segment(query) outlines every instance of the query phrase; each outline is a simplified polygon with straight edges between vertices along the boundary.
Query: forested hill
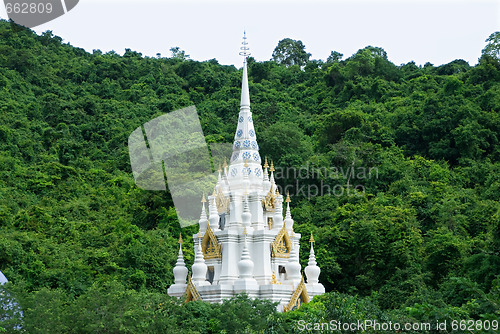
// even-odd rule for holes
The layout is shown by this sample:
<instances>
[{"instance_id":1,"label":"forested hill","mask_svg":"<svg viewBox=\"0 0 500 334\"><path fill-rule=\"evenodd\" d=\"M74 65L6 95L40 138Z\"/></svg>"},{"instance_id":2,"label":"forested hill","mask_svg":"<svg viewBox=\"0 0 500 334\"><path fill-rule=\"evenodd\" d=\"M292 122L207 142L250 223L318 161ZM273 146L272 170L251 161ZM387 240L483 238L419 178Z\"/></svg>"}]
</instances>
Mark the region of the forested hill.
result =
<instances>
[{"instance_id":1,"label":"forested hill","mask_svg":"<svg viewBox=\"0 0 500 334\"><path fill-rule=\"evenodd\" d=\"M442 66L406 64L395 66L382 48L369 46L346 58L334 51L326 61L310 60L303 47L294 53L278 47L273 61L249 60L250 97L261 155L273 160L275 166L302 168L301 178L285 173L276 177L281 186L290 185L295 230L302 234L300 262L307 266L309 233L314 233L317 261L321 268L320 280L329 292L298 310L278 315L271 304L239 298L218 306L195 302L182 305L165 295L167 287L173 283L172 268L176 261L179 234L183 232L185 258L190 265L193 259L191 234L197 232L196 225L180 230L169 193L141 190L134 184L126 143L133 130L151 119L186 106L196 105L207 142L232 143L239 109L241 69L220 65L216 59L204 62L190 60L177 49L170 58L149 58L127 49L123 57L114 52L88 52L70 45L48 32L39 36L30 30L0 20L0 269L11 282L7 287L23 309L24 318L0 322L0 331L24 328L30 333L167 332L182 325L178 332L217 333L222 330L269 330L290 332L300 318L315 321L374 319L398 321L428 321L460 319L499 319L500 296L500 58L500 35L491 35L477 66L458 59Z\"/></svg>"}]
</instances>

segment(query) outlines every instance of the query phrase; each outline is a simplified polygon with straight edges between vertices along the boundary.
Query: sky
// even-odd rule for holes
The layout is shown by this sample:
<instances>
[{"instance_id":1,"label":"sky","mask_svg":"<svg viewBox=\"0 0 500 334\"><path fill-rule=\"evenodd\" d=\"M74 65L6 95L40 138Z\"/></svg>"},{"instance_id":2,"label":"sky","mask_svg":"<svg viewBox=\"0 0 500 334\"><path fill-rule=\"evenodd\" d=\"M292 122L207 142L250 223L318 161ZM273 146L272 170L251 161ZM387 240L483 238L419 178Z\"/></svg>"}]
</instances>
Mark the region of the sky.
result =
<instances>
[{"instance_id":1,"label":"sky","mask_svg":"<svg viewBox=\"0 0 500 334\"><path fill-rule=\"evenodd\" d=\"M238 55L244 29L247 35L250 51L257 61L269 60L275 47L282 38L290 38L302 41L313 59L326 60L331 51L339 51L346 58L368 45L381 47L387 52L389 60L398 65L412 61L423 66L427 61L437 66L458 59L464 59L472 65L476 64L489 34L500 30L500 0L418 0L370 0L311 0L307 1L289 0L215 0L80 0L77 6L59 18L34 28L38 34L48 30L61 37L64 42L91 52L96 49L106 52L113 50L122 55L126 47L151 57L159 53L164 57L171 57L170 48L177 46L193 59L202 61L216 58L221 64L241 66L242 58ZM0 6L0 18L7 18L5 8Z\"/></svg>"}]
</instances>

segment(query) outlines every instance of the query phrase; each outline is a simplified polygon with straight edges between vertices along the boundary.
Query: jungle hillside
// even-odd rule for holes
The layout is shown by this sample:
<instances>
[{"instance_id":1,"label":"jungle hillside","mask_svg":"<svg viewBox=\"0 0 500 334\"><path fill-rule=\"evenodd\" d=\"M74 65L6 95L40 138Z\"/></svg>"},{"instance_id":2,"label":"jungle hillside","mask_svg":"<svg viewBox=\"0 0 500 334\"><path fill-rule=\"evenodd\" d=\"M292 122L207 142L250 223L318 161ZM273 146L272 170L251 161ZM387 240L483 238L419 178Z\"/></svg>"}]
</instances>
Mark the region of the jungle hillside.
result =
<instances>
[{"instance_id":1,"label":"jungle hillside","mask_svg":"<svg viewBox=\"0 0 500 334\"><path fill-rule=\"evenodd\" d=\"M215 306L200 301L185 303L167 295L166 290L172 283L181 232L188 268L194 260L192 234L197 232L197 225L181 229L169 192L142 190L134 184L127 145L128 135L150 119L195 104L207 143L232 143L236 126L240 100L242 68L220 65L216 59L195 62L175 46L170 57L148 57L127 48L123 55L95 50L91 53L65 42L48 31L40 35L7 21L0 21L0 269L11 282L1 286L0 333L301 333L299 321L314 322L373 320L411 323L461 320L500 321L500 32L488 35L476 66L459 59L443 65L394 64L381 46L367 46L345 57L333 44L329 59L313 60L306 50L307 41L281 40L267 62L248 58L251 105L261 156L273 161L275 167L292 167L303 171L298 185L296 176L284 172L275 179L283 187L289 186L295 231L302 234L300 260L304 269L309 257L309 234L314 234L316 257L327 292L296 310L282 314L275 311L275 305L265 300L252 300L242 295ZM481 328L473 333L496 333L493 329ZM413 333L439 333L434 329Z\"/></svg>"}]
</instances>

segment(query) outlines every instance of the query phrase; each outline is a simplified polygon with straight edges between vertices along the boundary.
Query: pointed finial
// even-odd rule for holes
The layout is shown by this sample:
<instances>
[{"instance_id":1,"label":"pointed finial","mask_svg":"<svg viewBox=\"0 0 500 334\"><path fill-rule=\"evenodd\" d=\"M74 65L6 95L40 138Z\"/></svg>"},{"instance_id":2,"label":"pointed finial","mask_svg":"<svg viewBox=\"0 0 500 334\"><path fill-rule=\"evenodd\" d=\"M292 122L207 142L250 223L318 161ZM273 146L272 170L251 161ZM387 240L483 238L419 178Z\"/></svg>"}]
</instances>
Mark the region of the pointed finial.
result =
<instances>
[{"instance_id":1,"label":"pointed finial","mask_svg":"<svg viewBox=\"0 0 500 334\"><path fill-rule=\"evenodd\" d=\"M273 163L273 161L271 161L271 165L269 171L274 172L275 171Z\"/></svg>"},{"instance_id":2,"label":"pointed finial","mask_svg":"<svg viewBox=\"0 0 500 334\"><path fill-rule=\"evenodd\" d=\"M276 196L279 196L280 195L278 187L276 187L276 193L275 191Z\"/></svg>"},{"instance_id":3,"label":"pointed finial","mask_svg":"<svg viewBox=\"0 0 500 334\"><path fill-rule=\"evenodd\" d=\"M269 167L267 159L267 155L265 158L265 162L263 167L265 168L269 168Z\"/></svg>"},{"instance_id":4,"label":"pointed finial","mask_svg":"<svg viewBox=\"0 0 500 334\"><path fill-rule=\"evenodd\" d=\"M311 230L311 236L309 242L314 243L315 241L313 237L313 234Z\"/></svg>"},{"instance_id":5,"label":"pointed finial","mask_svg":"<svg viewBox=\"0 0 500 334\"><path fill-rule=\"evenodd\" d=\"M205 196L204 192L202 198L201 203L206 203L207 202Z\"/></svg>"},{"instance_id":6,"label":"pointed finial","mask_svg":"<svg viewBox=\"0 0 500 334\"><path fill-rule=\"evenodd\" d=\"M179 239L178 243L181 244L183 243L182 235L181 233Z\"/></svg>"},{"instance_id":7,"label":"pointed finial","mask_svg":"<svg viewBox=\"0 0 500 334\"><path fill-rule=\"evenodd\" d=\"M215 187L212 195L212 196L216 196L216 192Z\"/></svg>"},{"instance_id":8,"label":"pointed finial","mask_svg":"<svg viewBox=\"0 0 500 334\"><path fill-rule=\"evenodd\" d=\"M278 283L276 277L274 270L272 274L271 284L276 284Z\"/></svg>"},{"instance_id":9,"label":"pointed finial","mask_svg":"<svg viewBox=\"0 0 500 334\"><path fill-rule=\"evenodd\" d=\"M218 171L220 174L222 171L221 165L219 162Z\"/></svg>"},{"instance_id":10,"label":"pointed finial","mask_svg":"<svg viewBox=\"0 0 500 334\"><path fill-rule=\"evenodd\" d=\"M244 167L248 167L248 163L246 158L244 161Z\"/></svg>"},{"instance_id":11,"label":"pointed finial","mask_svg":"<svg viewBox=\"0 0 500 334\"><path fill-rule=\"evenodd\" d=\"M246 31L244 31L243 42L241 43L242 45L242 47L240 47L241 52L238 54L244 57L244 59L245 59L252 54L249 51L247 39L246 35Z\"/></svg>"},{"instance_id":12,"label":"pointed finial","mask_svg":"<svg viewBox=\"0 0 500 334\"><path fill-rule=\"evenodd\" d=\"M290 203L291 201L289 194L289 192L287 192L287 197L285 201L286 203Z\"/></svg>"},{"instance_id":13,"label":"pointed finial","mask_svg":"<svg viewBox=\"0 0 500 334\"><path fill-rule=\"evenodd\" d=\"M245 32L243 39L240 55L244 56L243 66L242 81L241 90L240 111L249 111L250 105L250 101L248 81L247 59L250 54L248 46L247 48L246 36Z\"/></svg>"},{"instance_id":14,"label":"pointed finial","mask_svg":"<svg viewBox=\"0 0 500 334\"><path fill-rule=\"evenodd\" d=\"M223 167L224 169L228 167L226 158L224 158L224 162Z\"/></svg>"}]
</instances>

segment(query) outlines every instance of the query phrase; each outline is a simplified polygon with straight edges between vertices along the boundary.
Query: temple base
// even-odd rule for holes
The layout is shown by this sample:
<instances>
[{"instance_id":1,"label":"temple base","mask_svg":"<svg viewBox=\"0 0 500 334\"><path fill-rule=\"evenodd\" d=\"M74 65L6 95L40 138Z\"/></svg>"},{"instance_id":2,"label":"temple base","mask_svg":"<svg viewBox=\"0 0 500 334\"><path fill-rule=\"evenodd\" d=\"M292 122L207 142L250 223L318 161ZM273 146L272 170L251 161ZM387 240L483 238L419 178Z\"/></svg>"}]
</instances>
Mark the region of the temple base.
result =
<instances>
[{"instance_id":1,"label":"temple base","mask_svg":"<svg viewBox=\"0 0 500 334\"><path fill-rule=\"evenodd\" d=\"M279 312L283 312L283 307L289 303L295 289L291 284L279 284L257 285L252 282L238 282L241 284L236 284L237 282L233 285L219 285L197 286L197 290L203 301L214 303L222 303L224 299L229 299L243 292L253 299L257 298L262 299L266 299L272 302L278 302L277 309ZM323 294L325 291L323 284L314 284L310 285L306 284L307 292L311 299L317 295ZM185 295L185 287L183 291L180 286L178 287L174 285L167 290L169 295L181 298Z\"/></svg>"}]
</instances>

